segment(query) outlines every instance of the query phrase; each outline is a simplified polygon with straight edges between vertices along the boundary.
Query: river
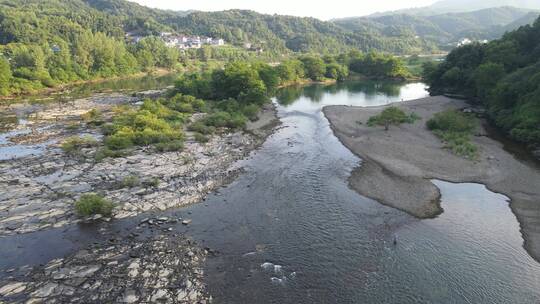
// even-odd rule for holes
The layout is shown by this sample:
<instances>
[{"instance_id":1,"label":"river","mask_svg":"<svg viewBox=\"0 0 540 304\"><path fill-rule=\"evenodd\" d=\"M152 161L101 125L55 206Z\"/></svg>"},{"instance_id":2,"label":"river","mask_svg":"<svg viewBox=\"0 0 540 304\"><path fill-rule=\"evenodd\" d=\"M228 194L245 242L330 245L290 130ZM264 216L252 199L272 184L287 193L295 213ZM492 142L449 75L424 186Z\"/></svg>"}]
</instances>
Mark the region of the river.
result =
<instances>
[{"instance_id":1,"label":"river","mask_svg":"<svg viewBox=\"0 0 540 304\"><path fill-rule=\"evenodd\" d=\"M206 262L205 278L215 303L523 303L539 304L540 299L540 264L531 258L524 249L518 221L511 211L506 196L489 192L484 186L476 184L455 184L439 181L433 181L441 189L444 214L434 219L420 220L359 195L348 187L348 178L352 170L361 164L361 160L344 147L333 134L321 110L326 105L374 106L428 96L422 83L400 84L373 82L334 84L284 88L274 100L282 124L257 151L239 163L246 170L236 181L212 194L203 202L189 207L164 213L193 219L190 226L177 225L176 230L191 236L200 243L220 252ZM92 242L92 228L74 226L66 228L1 239L0 267L7 268L27 262L42 263ZM112 229L119 232L139 222L135 220L114 221Z\"/></svg>"},{"instance_id":2,"label":"river","mask_svg":"<svg viewBox=\"0 0 540 304\"><path fill-rule=\"evenodd\" d=\"M326 105L372 106L427 96L425 85L418 83L400 85L385 83L348 83L328 86L316 85L303 88L288 88L279 93L276 103L283 126L249 159L241 163L247 170L237 181L209 198L204 205L195 205L188 210L195 221L189 232L206 245L219 250L221 254L208 262L207 276L211 293L219 303L537 303L540 298L540 264L531 258L524 249L518 223L510 208L506 197L488 191L484 186L475 184L456 184L434 181L441 190L444 213L436 219L419 220L361 196L349 188L347 179L352 169L361 164L360 160L342 145L333 134L321 110Z\"/></svg>"}]
</instances>

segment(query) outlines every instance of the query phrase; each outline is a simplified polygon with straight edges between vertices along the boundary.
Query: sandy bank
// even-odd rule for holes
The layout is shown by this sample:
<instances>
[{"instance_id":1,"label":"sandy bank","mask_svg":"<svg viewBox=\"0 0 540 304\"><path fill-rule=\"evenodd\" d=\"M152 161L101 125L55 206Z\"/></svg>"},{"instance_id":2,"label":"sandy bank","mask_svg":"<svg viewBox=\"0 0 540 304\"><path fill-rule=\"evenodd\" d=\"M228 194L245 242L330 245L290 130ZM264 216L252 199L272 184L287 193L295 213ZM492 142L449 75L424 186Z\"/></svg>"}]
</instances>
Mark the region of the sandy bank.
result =
<instances>
[{"instance_id":1,"label":"sandy bank","mask_svg":"<svg viewBox=\"0 0 540 304\"><path fill-rule=\"evenodd\" d=\"M444 149L440 140L425 128L425 124L435 113L452 108L462 108L467 105L462 101L439 96L395 104L405 111L417 113L422 119L413 124L393 127L387 133L381 128L370 128L365 125L368 118L381 112L386 106L369 108L338 106L325 107L324 112L329 121L334 132L340 141L363 160L362 165L353 172L350 178L350 184L355 190L384 204L397 208L420 218L434 217L443 212L439 202L440 192L429 180L438 179L454 182L478 182L486 185L490 190L507 195L511 200L511 207L520 223L525 241L525 247L533 257L540 261L540 170L517 159L503 149L502 144L484 135L486 132L480 127L473 141L480 149L479 161L471 161L457 156Z\"/></svg>"}]
</instances>

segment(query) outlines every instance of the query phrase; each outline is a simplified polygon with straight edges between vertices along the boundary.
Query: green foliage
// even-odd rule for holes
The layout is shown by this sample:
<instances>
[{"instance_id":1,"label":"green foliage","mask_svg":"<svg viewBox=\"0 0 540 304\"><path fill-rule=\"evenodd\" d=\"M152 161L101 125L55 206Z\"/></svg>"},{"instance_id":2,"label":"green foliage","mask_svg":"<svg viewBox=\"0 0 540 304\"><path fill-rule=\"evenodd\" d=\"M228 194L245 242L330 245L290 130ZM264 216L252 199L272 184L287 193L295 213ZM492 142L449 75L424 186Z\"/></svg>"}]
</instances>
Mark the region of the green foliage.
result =
<instances>
[{"instance_id":1,"label":"green foliage","mask_svg":"<svg viewBox=\"0 0 540 304\"><path fill-rule=\"evenodd\" d=\"M175 152L182 151L184 148L184 141L182 140L175 140L171 141L165 142L160 142L156 144L155 145L156 150L160 152Z\"/></svg>"},{"instance_id":2,"label":"green foliage","mask_svg":"<svg viewBox=\"0 0 540 304\"><path fill-rule=\"evenodd\" d=\"M469 133L475 129L476 125L475 120L470 116L456 110L448 110L435 114L433 118L428 121L427 124L428 129L433 130L438 130L446 132L450 132Z\"/></svg>"},{"instance_id":3,"label":"green foliage","mask_svg":"<svg viewBox=\"0 0 540 304\"><path fill-rule=\"evenodd\" d=\"M324 62L320 57L316 56L304 56L299 59L303 64L305 72L306 77L314 81L319 81L323 80L326 72L326 66Z\"/></svg>"},{"instance_id":4,"label":"green foliage","mask_svg":"<svg viewBox=\"0 0 540 304\"><path fill-rule=\"evenodd\" d=\"M72 155L78 155L83 148L88 148L97 146L98 144L97 140L91 136L88 135L83 137L76 136L70 137L63 141L61 145L61 149L66 153Z\"/></svg>"},{"instance_id":5,"label":"green foliage","mask_svg":"<svg viewBox=\"0 0 540 304\"><path fill-rule=\"evenodd\" d=\"M213 134L216 130L217 129L213 126L208 126L202 121L197 121L189 126L188 129L190 131L205 135Z\"/></svg>"},{"instance_id":6,"label":"green foliage","mask_svg":"<svg viewBox=\"0 0 540 304\"><path fill-rule=\"evenodd\" d=\"M130 148L134 146L143 146L154 145L159 151L168 151L181 149L181 142L183 138L182 127L185 115L181 112L177 111L178 105L183 104L187 101L198 104L196 99L178 95L169 100L164 99L152 100L145 100L140 109L127 111L116 116L111 125L106 125L105 130L106 135L105 142L106 147L111 150L122 150ZM166 106L170 103L171 107Z\"/></svg>"},{"instance_id":7,"label":"green foliage","mask_svg":"<svg viewBox=\"0 0 540 304\"><path fill-rule=\"evenodd\" d=\"M200 143L205 143L209 141L209 137L203 134L199 133L194 133L194 137L195 141L196 141Z\"/></svg>"},{"instance_id":8,"label":"green foliage","mask_svg":"<svg viewBox=\"0 0 540 304\"><path fill-rule=\"evenodd\" d=\"M413 123L420 118L414 113L408 115L402 110L396 107L389 107L384 110L378 115L370 117L367 123L367 125L371 127L376 126L384 126L386 131L388 131L391 125L399 125L405 123Z\"/></svg>"},{"instance_id":9,"label":"green foliage","mask_svg":"<svg viewBox=\"0 0 540 304\"><path fill-rule=\"evenodd\" d=\"M136 187L141 184L139 177L136 175L130 175L123 178L123 180L121 182L121 187L124 188L132 188Z\"/></svg>"},{"instance_id":10,"label":"green foliage","mask_svg":"<svg viewBox=\"0 0 540 304\"><path fill-rule=\"evenodd\" d=\"M502 39L493 41L485 45L475 44L458 48L450 53L445 61L437 67L431 70L426 78L430 85L431 93L457 93L479 102L487 108L490 117L496 125L504 130L513 138L524 143L535 144L540 144L540 104L539 100L540 92L540 55L540 18L532 25L524 26L517 30L506 34Z\"/></svg>"},{"instance_id":11,"label":"green foliage","mask_svg":"<svg viewBox=\"0 0 540 304\"><path fill-rule=\"evenodd\" d=\"M436 114L426 124L428 129L432 131L436 135L445 143L445 148L451 150L454 154L471 159L476 159L478 155L478 148L470 141L470 137L476 126L476 122L474 118L461 112L454 110L448 110Z\"/></svg>"},{"instance_id":12,"label":"green foliage","mask_svg":"<svg viewBox=\"0 0 540 304\"><path fill-rule=\"evenodd\" d=\"M81 117L86 123L90 125L94 125L98 126L103 124L104 123L101 112L97 109L93 109L81 115Z\"/></svg>"},{"instance_id":13,"label":"green foliage","mask_svg":"<svg viewBox=\"0 0 540 304\"><path fill-rule=\"evenodd\" d=\"M233 112L233 113L223 111L220 111L210 114L203 119L203 123L207 126L218 128L222 128L224 127L234 129L240 129L245 127L247 120L242 114Z\"/></svg>"},{"instance_id":14,"label":"green foliage","mask_svg":"<svg viewBox=\"0 0 540 304\"><path fill-rule=\"evenodd\" d=\"M388 78L405 79L411 76L410 74L405 66L404 62L399 58L389 55L379 53L371 52L365 55L358 54L348 60L350 60L350 70L363 75L373 78Z\"/></svg>"},{"instance_id":15,"label":"green foliage","mask_svg":"<svg viewBox=\"0 0 540 304\"><path fill-rule=\"evenodd\" d=\"M8 61L2 56L0 56L0 96L3 95L7 95L9 92L10 86L10 82L12 78L12 75L11 68Z\"/></svg>"},{"instance_id":16,"label":"green foliage","mask_svg":"<svg viewBox=\"0 0 540 304\"><path fill-rule=\"evenodd\" d=\"M143 185L150 188L155 188L159 186L161 182L159 178L155 177L148 179L144 181L143 180Z\"/></svg>"},{"instance_id":17,"label":"green foliage","mask_svg":"<svg viewBox=\"0 0 540 304\"><path fill-rule=\"evenodd\" d=\"M75 202L75 209L76 213L80 216L88 216L92 215L99 214L106 216L110 216L114 207L113 203L107 200L101 196L96 194L83 194L79 200Z\"/></svg>"}]
</instances>

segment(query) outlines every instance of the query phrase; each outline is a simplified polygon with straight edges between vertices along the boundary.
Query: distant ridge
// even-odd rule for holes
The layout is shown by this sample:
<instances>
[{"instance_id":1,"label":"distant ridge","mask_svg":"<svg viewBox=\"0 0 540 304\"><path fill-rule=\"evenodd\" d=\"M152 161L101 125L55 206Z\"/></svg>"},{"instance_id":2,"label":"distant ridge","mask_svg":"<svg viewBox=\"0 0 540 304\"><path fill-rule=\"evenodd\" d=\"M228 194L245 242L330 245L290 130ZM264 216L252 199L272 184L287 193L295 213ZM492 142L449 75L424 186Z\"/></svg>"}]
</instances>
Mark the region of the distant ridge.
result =
<instances>
[{"instance_id":1,"label":"distant ridge","mask_svg":"<svg viewBox=\"0 0 540 304\"><path fill-rule=\"evenodd\" d=\"M405 9L393 11L380 12L367 16L370 17L376 17L400 14L405 14L419 16L430 16L451 13L470 12L485 9L501 7L512 7L533 10L540 10L540 0L441 0L429 6L423 7Z\"/></svg>"}]
</instances>

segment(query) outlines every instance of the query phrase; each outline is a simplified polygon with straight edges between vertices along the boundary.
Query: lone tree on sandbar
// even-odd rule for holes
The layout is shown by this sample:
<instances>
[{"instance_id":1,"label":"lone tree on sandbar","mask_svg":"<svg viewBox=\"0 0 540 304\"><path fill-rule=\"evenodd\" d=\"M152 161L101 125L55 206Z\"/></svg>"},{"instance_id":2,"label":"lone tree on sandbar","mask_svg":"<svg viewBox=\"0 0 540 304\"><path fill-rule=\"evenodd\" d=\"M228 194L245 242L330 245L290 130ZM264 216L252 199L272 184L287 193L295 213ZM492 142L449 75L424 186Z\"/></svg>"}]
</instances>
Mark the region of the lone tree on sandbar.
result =
<instances>
[{"instance_id":1,"label":"lone tree on sandbar","mask_svg":"<svg viewBox=\"0 0 540 304\"><path fill-rule=\"evenodd\" d=\"M403 123L413 123L419 118L414 112L408 115L400 109L396 107L389 107L384 110L378 115L370 117L367 123L367 125L371 127L376 126L384 126L386 131L388 131L391 125L399 125Z\"/></svg>"}]
</instances>

